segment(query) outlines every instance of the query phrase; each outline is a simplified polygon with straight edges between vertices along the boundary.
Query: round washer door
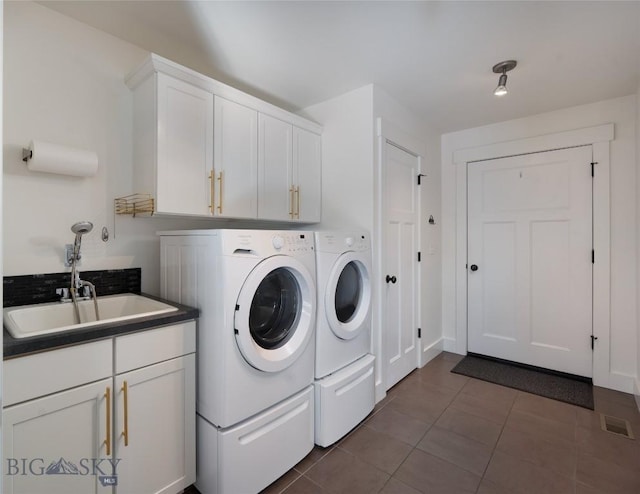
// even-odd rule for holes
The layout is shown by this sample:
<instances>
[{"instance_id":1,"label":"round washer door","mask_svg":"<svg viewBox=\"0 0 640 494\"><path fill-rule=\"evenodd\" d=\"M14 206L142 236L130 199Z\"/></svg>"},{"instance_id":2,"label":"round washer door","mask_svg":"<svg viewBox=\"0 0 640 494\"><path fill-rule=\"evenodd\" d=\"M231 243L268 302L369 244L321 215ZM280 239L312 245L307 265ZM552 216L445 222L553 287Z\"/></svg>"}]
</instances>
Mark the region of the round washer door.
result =
<instances>
[{"instance_id":1,"label":"round washer door","mask_svg":"<svg viewBox=\"0 0 640 494\"><path fill-rule=\"evenodd\" d=\"M335 335L342 339L349 340L355 338L367 325L371 309L371 282L369 265L360 258L357 253L347 252L339 257L334 265L328 280L325 295L325 313L330 326Z\"/></svg>"},{"instance_id":2,"label":"round washer door","mask_svg":"<svg viewBox=\"0 0 640 494\"><path fill-rule=\"evenodd\" d=\"M256 369L267 372L278 372L293 364L306 348L313 334L316 307L314 279L304 265L294 258L286 256L273 256L259 263L249 274L242 287L237 301L234 325L238 347L245 360Z\"/></svg>"}]
</instances>

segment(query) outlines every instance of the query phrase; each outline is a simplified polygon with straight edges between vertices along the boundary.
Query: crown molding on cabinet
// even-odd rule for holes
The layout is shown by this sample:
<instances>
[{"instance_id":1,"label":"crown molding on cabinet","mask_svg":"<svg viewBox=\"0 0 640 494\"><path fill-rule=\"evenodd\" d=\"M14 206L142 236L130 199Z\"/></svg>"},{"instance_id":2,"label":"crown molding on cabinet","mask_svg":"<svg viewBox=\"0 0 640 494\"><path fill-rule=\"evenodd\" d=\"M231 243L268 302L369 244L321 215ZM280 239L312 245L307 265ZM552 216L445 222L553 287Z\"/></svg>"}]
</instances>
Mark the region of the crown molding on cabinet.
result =
<instances>
[{"instance_id":1,"label":"crown molding on cabinet","mask_svg":"<svg viewBox=\"0 0 640 494\"><path fill-rule=\"evenodd\" d=\"M181 80L219 96L289 123L319 135L322 135L322 127L318 124L230 86L195 71L151 52L149 57L138 67L128 74L125 78L125 82L129 88L133 90L151 74L155 72L161 72Z\"/></svg>"}]
</instances>

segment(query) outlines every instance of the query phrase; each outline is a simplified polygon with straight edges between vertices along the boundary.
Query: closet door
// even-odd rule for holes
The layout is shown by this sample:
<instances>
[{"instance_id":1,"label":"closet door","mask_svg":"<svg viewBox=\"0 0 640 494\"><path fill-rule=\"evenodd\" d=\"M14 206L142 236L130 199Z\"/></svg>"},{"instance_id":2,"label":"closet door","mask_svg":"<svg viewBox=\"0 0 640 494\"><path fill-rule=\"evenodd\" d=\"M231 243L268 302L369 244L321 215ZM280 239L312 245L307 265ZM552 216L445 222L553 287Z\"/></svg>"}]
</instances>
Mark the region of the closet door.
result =
<instances>
[{"instance_id":1,"label":"closet door","mask_svg":"<svg viewBox=\"0 0 640 494\"><path fill-rule=\"evenodd\" d=\"M418 321L419 267L417 261L417 253L419 249L419 192L416 178L420 170L420 161L418 157L403 150L388 141L384 148L384 168L383 203L384 217L383 292L381 296L384 303L384 354L386 368L386 384L387 390L416 368L418 361L419 342L418 337Z\"/></svg>"}]
</instances>

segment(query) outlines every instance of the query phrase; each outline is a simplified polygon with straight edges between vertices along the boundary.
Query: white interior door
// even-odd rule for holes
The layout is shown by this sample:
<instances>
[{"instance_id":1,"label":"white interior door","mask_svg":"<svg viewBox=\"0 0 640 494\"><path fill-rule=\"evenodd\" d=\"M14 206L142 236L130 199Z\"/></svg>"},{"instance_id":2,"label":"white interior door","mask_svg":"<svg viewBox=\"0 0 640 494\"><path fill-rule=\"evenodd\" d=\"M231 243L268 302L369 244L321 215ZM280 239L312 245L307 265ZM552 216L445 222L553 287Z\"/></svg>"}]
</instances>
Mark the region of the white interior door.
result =
<instances>
[{"instance_id":1,"label":"white interior door","mask_svg":"<svg viewBox=\"0 0 640 494\"><path fill-rule=\"evenodd\" d=\"M382 298L384 302L383 354L386 365L386 385L388 389L416 368L418 347L417 340L418 318L418 306L417 302L419 274L417 263L417 256L419 241L419 197L417 179L420 163L419 158L387 142L384 147L383 196L384 224L383 240L384 244L383 261L384 270L382 274L384 278Z\"/></svg>"},{"instance_id":2,"label":"white interior door","mask_svg":"<svg viewBox=\"0 0 640 494\"><path fill-rule=\"evenodd\" d=\"M468 351L587 377L592 376L592 207L591 146L581 147L478 162L468 164Z\"/></svg>"}]
</instances>

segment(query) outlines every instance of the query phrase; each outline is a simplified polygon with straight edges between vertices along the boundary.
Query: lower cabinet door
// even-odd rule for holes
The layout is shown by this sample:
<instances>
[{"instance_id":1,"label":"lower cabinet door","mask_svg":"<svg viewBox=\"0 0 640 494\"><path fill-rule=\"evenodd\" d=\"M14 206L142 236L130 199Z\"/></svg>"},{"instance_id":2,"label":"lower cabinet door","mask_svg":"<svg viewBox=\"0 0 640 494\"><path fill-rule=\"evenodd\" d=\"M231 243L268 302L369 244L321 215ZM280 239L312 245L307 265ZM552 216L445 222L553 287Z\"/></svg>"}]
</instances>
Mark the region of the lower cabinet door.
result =
<instances>
[{"instance_id":1,"label":"lower cabinet door","mask_svg":"<svg viewBox=\"0 0 640 494\"><path fill-rule=\"evenodd\" d=\"M8 407L3 410L2 428L3 456L3 477L2 492L6 494L41 494L98 493L112 493L114 480L119 472L111 457L110 426L108 409L111 405L112 378Z\"/></svg>"},{"instance_id":2,"label":"lower cabinet door","mask_svg":"<svg viewBox=\"0 0 640 494\"><path fill-rule=\"evenodd\" d=\"M117 494L177 494L195 481L195 353L115 376L115 456L118 461L118 479Z\"/></svg>"}]
</instances>

